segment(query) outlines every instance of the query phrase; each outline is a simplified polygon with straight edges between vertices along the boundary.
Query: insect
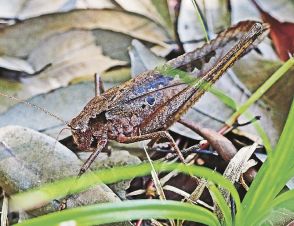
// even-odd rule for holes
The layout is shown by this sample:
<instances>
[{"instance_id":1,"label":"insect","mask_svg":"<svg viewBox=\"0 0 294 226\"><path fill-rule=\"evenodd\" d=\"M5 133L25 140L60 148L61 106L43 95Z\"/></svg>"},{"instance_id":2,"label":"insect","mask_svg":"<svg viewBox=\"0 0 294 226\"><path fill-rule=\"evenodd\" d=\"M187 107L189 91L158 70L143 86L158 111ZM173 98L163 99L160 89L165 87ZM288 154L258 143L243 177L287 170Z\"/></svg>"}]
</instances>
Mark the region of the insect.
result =
<instances>
[{"instance_id":1,"label":"insect","mask_svg":"<svg viewBox=\"0 0 294 226\"><path fill-rule=\"evenodd\" d=\"M161 67L143 73L121 85L110 89L103 93L99 93L91 100L87 104L81 112L67 124L70 128L72 132L73 140L80 150L84 151L93 152L82 166L79 173L80 176L89 168L91 164L106 145L109 140L114 140L123 143L128 143L145 140L151 140L150 145L163 138L168 140L171 144L172 148L176 151L181 161L184 162L184 158L174 141L167 131L170 126L181 118L181 117L206 91L202 86L204 81L208 87L213 84L234 62L258 44L266 34L268 29L267 25L259 22L251 21L243 21L221 33L213 40L202 47L193 51L180 56L168 62ZM186 71L190 76L188 80L185 76L178 75L176 70Z\"/></svg>"},{"instance_id":2,"label":"insect","mask_svg":"<svg viewBox=\"0 0 294 226\"><path fill-rule=\"evenodd\" d=\"M217 38L200 48L171 60L164 65L166 68L179 69L187 72L196 79L193 85L185 82L185 78L178 76L170 76L168 70L163 73L159 69L152 70L142 73L133 79L119 86L108 90L104 93L93 98L84 108L79 115L72 119L68 125L71 128L74 141L81 150L93 152L81 168L79 175L83 174L89 167L103 148L106 146L108 140L114 140L123 143L128 143L151 139L151 144L153 144L159 139L164 138L170 141L171 145L177 153L182 162L184 159L173 139L166 130L184 114L204 93L205 89L201 88L201 81L205 81L209 85L213 84L234 62L260 42L268 28L267 25L253 21L244 21L229 29L219 34Z\"/></svg>"}]
</instances>

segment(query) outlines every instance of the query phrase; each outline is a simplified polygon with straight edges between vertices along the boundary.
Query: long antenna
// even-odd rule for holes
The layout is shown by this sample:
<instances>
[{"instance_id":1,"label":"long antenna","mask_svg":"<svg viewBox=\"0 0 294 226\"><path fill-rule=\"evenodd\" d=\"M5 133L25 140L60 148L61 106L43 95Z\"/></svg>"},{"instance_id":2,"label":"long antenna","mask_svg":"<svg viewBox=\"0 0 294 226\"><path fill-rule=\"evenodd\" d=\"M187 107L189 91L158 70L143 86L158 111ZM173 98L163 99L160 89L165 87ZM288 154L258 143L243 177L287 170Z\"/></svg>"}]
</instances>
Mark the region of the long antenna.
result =
<instances>
[{"instance_id":1,"label":"long antenna","mask_svg":"<svg viewBox=\"0 0 294 226\"><path fill-rule=\"evenodd\" d=\"M68 122L64 120L58 116L39 106L34 104L18 98L11 96L8 94L7 94L0 92L0 95L15 101L20 102L34 108L44 112L45 113L50 116L53 117L58 120L67 125L68 125Z\"/></svg>"}]
</instances>

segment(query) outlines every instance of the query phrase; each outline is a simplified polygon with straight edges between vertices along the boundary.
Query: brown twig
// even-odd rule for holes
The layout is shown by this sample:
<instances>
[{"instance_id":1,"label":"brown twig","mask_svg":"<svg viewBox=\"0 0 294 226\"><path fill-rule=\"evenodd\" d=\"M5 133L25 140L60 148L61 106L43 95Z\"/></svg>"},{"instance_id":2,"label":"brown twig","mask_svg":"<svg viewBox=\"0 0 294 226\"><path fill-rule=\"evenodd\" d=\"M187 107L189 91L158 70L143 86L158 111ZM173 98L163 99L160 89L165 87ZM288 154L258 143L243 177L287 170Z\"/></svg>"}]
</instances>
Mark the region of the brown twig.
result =
<instances>
[{"instance_id":1,"label":"brown twig","mask_svg":"<svg viewBox=\"0 0 294 226\"><path fill-rule=\"evenodd\" d=\"M191 121L186 120L184 119L180 119L179 122L192 130L207 140L207 148L210 144L224 160L228 162L229 161L234 157L237 152L237 150L230 140L229 140L220 133L210 129L201 127L197 124ZM245 174L244 172L244 177L250 182L253 180L257 172L254 168L250 168Z\"/></svg>"},{"instance_id":2,"label":"brown twig","mask_svg":"<svg viewBox=\"0 0 294 226\"><path fill-rule=\"evenodd\" d=\"M175 39L178 46L179 54L181 54L185 53L185 52L183 44L180 39L178 28L178 23L179 17L181 6L181 0L177 0L175 6L174 5L174 10L175 18L174 23Z\"/></svg>"}]
</instances>

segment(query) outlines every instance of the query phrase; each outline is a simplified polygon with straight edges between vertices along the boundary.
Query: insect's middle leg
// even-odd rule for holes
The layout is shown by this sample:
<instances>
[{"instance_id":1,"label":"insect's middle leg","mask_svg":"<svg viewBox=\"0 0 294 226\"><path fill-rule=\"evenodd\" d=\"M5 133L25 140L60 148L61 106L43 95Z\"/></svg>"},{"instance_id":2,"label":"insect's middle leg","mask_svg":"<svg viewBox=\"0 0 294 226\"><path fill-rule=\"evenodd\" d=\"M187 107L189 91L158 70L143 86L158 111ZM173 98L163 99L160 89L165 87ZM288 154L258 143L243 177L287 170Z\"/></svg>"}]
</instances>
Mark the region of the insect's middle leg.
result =
<instances>
[{"instance_id":1,"label":"insect's middle leg","mask_svg":"<svg viewBox=\"0 0 294 226\"><path fill-rule=\"evenodd\" d=\"M174 140L170 134L166 131L159 131L153 133L141 135L140 136L126 137L125 136L121 137L120 136L119 142L124 143L129 143L146 140L150 139L153 140L157 140L161 138L167 138L178 155L180 159L184 164L185 162L185 160L182 154Z\"/></svg>"}]
</instances>

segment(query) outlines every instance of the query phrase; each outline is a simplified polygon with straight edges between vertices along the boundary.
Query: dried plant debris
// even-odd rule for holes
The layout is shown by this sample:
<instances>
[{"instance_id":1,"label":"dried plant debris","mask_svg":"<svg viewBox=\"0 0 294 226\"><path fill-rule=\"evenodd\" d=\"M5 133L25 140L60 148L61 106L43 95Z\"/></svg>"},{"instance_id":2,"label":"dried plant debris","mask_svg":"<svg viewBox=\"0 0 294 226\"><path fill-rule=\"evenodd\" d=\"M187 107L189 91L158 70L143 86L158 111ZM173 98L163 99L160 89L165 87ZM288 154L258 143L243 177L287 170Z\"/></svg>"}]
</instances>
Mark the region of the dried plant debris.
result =
<instances>
[{"instance_id":1,"label":"dried plant debris","mask_svg":"<svg viewBox=\"0 0 294 226\"><path fill-rule=\"evenodd\" d=\"M249 168L250 168L257 164L253 159L249 160L251 156L256 149L258 145L259 144L255 143L254 144L250 146L244 147L238 151L238 152L231 160L226 168L225 172L223 173L224 177L228 178L232 183L238 182L245 172L247 172ZM220 189L224 197L228 204L229 206L230 204L230 196L229 192L224 189ZM222 213L218 206L216 204L215 209L215 211L217 215L218 215L220 219L222 217ZM246 184L243 185L247 186Z\"/></svg>"},{"instance_id":2,"label":"dried plant debris","mask_svg":"<svg viewBox=\"0 0 294 226\"><path fill-rule=\"evenodd\" d=\"M129 64L128 47L134 37L143 41L150 47L160 45L162 50L168 46L163 42L170 39L164 28L146 17L136 14L116 10L90 9L88 10L76 10L68 12L44 15L23 21L14 25L3 28L0 37L0 90L4 90L11 95L23 98L28 98L34 95L47 92L60 87L68 85L71 81L81 78L89 80L96 72L101 73L111 68ZM13 104L1 99L1 105L11 106ZM10 79L15 79L18 81L10 81L3 78L10 75ZM108 44L111 39L111 45Z\"/></svg>"}]
</instances>

